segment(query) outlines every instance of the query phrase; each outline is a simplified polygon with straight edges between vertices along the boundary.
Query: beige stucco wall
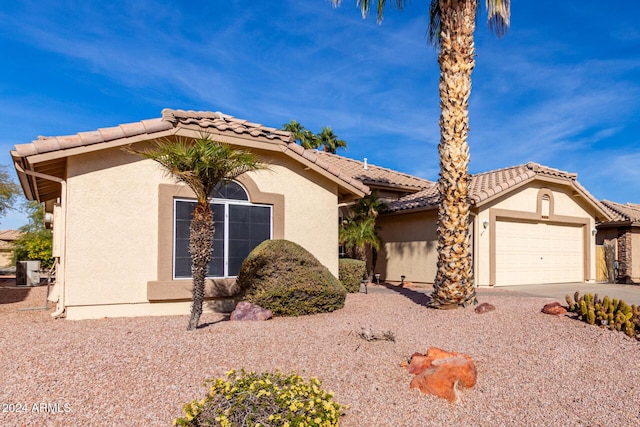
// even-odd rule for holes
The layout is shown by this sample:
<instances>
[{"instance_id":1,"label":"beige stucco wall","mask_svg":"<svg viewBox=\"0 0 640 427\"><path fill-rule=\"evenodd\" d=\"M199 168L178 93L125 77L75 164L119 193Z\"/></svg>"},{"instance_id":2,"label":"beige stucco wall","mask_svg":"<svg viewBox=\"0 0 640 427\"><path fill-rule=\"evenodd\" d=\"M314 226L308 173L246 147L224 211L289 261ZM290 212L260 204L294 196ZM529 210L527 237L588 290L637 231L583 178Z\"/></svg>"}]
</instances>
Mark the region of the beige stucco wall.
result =
<instances>
[{"instance_id":1,"label":"beige stucco wall","mask_svg":"<svg viewBox=\"0 0 640 427\"><path fill-rule=\"evenodd\" d=\"M68 162L65 251L65 303L69 319L121 316L172 314L188 313L189 304L182 302L148 302L147 283L158 279L158 264L159 184L175 184L154 162L115 149L71 157ZM312 253L337 277L338 271L338 218L337 185L282 154L268 156L270 169L249 173L251 178L262 192L284 194L284 238L300 244Z\"/></svg>"},{"instance_id":2,"label":"beige stucco wall","mask_svg":"<svg viewBox=\"0 0 640 427\"><path fill-rule=\"evenodd\" d=\"M7 249L4 249L0 250L0 267L6 267L11 266L12 252L11 250Z\"/></svg>"},{"instance_id":3,"label":"beige stucco wall","mask_svg":"<svg viewBox=\"0 0 640 427\"><path fill-rule=\"evenodd\" d=\"M436 274L437 256L437 243L436 228L437 214L435 210L408 214L384 215L378 218L378 224L381 228L380 233L383 243L383 247L379 253L376 268L376 272L381 274L382 279L392 281L401 281L401 275L405 275L407 281L421 283L433 283Z\"/></svg>"},{"instance_id":4,"label":"beige stucco wall","mask_svg":"<svg viewBox=\"0 0 640 427\"><path fill-rule=\"evenodd\" d=\"M157 275L157 260L158 182L169 182L153 161L139 161L131 155L115 149L68 158L66 221L66 241L65 302L68 307L99 304L146 303L146 282Z\"/></svg>"},{"instance_id":5,"label":"beige stucco wall","mask_svg":"<svg viewBox=\"0 0 640 427\"><path fill-rule=\"evenodd\" d=\"M491 210L506 210L516 212L522 212L524 217L528 214L536 214L538 197L542 188L550 190L553 197L553 215L576 218L586 218L588 222L587 228L588 232L589 258L589 273L585 280L594 281L596 276L595 253L595 236L591 232L595 227L595 222L592 214L587 207L578 203L579 198L573 197L572 190L568 187L544 183L535 183L510 193L507 197L498 199L481 207L474 219L474 226L477 231L474 240L475 261L474 270L477 286L490 286L490 238ZM485 222L489 225L484 227Z\"/></svg>"},{"instance_id":6,"label":"beige stucco wall","mask_svg":"<svg viewBox=\"0 0 640 427\"><path fill-rule=\"evenodd\" d=\"M252 172L251 175L262 192L285 194L285 215L284 238L299 244L308 250L337 277L338 273L338 230L339 226L338 213L337 185L311 171L306 169L298 162L282 155L273 157L269 160L269 169Z\"/></svg>"}]
</instances>

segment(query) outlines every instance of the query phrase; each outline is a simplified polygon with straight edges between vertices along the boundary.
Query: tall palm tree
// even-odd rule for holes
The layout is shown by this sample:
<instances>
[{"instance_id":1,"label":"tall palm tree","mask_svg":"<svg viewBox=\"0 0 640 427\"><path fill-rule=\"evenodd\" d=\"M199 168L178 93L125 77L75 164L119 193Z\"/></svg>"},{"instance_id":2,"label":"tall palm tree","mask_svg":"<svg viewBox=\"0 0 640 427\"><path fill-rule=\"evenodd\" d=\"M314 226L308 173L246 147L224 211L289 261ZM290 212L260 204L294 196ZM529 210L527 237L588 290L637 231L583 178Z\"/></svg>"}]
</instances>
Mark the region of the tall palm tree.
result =
<instances>
[{"instance_id":1,"label":"tall palm tree","mask_svg":"<svg viewBox=\"0 0 640 427\"><path fill-rule=\"evenodd\" d=\"M467 141L468 131L468 102L471 91L471 74L475 64L474 34L477 9L481 0L431 0L429 10L430 20L428 33L430 42L438 49L438 62L440 66L440 79L439 88L441 112L440 121L441 138L438 148L440 163L440 173L438 181L440 200L438 211L438 266L432 296L432 306L442 308L465 306L476 302L470 247L469 219L470 203L468 198L469 180L468 168L469 152ZM510 17L510 0L485 0L490 28L500 37L508 30ZM386 0L357 0L364 18L369 14L371 6L375 3L377 21L382 22ZM405 0L395 0L394 4L399 10L405 6ZM333 0L334 6L340 5L341 0Z\"/></svg>"},{"instance_id":2,"label":"tall palm tree","mask_svg":"<svg viewBox=\"0 0 640 427\"><path fill-rule=\"evenodd\" d=\"M282 130L288 131L292 133L295 137L296 141L303 147L307 149L317 149L321 145L320 141L317 136L303 126L295 120L291 120L291 122L283 125Z\"/></svg>"},{"instance_id":3,"label":"tall palm tree","mask_svg":"<svg viewBox=\"0 0 640 427\"><path fill-rule=\"evenodd\" d=\"M146 151L130 151L158 162L176 181L186 184L195 194L197 201L190 226L189 249L192 259L193 297L188 330L196 330L203 308L205 281L212 252L214 233L214 220L210 202L210 195L217 185L224 185L246 172L262 168L253 153L233 148L225 143L213 140L209 135L205 134L193 140L187 138L165 139L154 142L154 146Z\"/></svg>"},{"instance_id":4,"label":"tall palm tree","mask_svg":"<svg viewBox=\"0 0 640 427\"><path fill-rule=\"evenodd\" d=\"M323 147L323 151L335 154L338 148L346 148L347 144L346 141L338 139L337 135L333 132L330 126L326 126L328 127L323 127L321 131L318 135L318 139Z\"/></svg>"}]
</instances>

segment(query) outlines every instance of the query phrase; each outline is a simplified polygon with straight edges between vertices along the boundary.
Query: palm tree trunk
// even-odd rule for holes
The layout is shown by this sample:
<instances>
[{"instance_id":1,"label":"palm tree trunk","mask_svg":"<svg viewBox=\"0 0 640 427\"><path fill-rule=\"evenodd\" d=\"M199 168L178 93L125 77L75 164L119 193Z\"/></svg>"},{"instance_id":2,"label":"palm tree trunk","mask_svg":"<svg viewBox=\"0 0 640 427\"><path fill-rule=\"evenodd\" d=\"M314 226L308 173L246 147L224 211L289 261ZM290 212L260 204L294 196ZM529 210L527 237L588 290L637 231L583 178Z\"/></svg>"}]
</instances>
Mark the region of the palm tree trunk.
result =
<instances>
[{"instance_id":1,"label":"palm tree trunk","mask_svg":"<svg viewBox=\"0 0 640 427\"><path fill-rule=\"evenodd\" d=\"M209 203L202 204L198 203L195 208L193 214L193 218L190 227L190 238L189 249L192 259L193 297L191 308L191 315L187 330L196 330L203 308L205 282L212 250L214 231L214 223L211 209Z\"/></svg>"},{"instance_id":2,"label":"palm tree trunk","mask_svg":"<svg viewBox=\"0 0 640 427\"><path fill-rule=\"evenodd\" d=\"M454 308L461 305L466 306L476 301L470 247L469 218L470 204L468 199L469 177L468 173L469 151L467 142L468 130L468 102L471 91L471 74L475 65L473 32L475 28L476 0L440 0L441 18L441 44L438 60L441 72L439 87L441 107L440 125L441 131L441 140L438 148L440 160L440 174L438 182L440 201L438 212L438 257L437 270L432 297L432 305L439 308Z\"/></svg>"}]
</instances>

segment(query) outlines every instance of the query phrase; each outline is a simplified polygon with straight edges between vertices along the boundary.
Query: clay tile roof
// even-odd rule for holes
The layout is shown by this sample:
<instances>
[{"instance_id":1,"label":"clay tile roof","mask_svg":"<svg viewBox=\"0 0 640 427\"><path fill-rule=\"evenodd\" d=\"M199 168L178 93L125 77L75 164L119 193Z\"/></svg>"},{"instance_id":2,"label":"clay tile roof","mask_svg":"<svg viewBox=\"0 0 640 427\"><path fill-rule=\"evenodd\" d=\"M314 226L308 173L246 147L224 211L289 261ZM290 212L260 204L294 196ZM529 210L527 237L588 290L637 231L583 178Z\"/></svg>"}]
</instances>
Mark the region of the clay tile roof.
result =
<instances>
[{"instance_id":1,"label":"clay tile roof","mask_svg":"<svg viewBox=\"0 0 640 427\"><path fill-rule=\"evenodd\" d=\"M0 230L0 241L9 241L7 242L13 241L17 239L21 236L21 232L17 230L7 229L9 230Z\"/></svg>"},{"instance_id":2,"label":"clay tile roof","mask_svg":"<svg viewBox=\"0 0 640 427\"><path fill-rule=\"evenodd\" d=\"M15 152L19 157L23 157L50 152L97 144L120 138L129 137L173 128L172 124L164 121L159 118L139 122L123 124L115 127L107 128L102 128L95 131L85 132L80 132L74 135L61 136L55 137L38 137L38 139L30 143L24 144L19 144L15 146Z\"/></svg>"},{"instance_id":3,"label":"clay tile roof","mask_svg":"<svg viewBox=\"0 0 640 427\"><path fill-rule=\"evenodd\" d=\"M232 131L238 134L247 134L255 137L262 136L274 140L279 140L283 142L288 143L292 141L291 133L274 128L268 127L230 116L219 112L174 110L168 109L162 110L162 120L171 123L176 126L183 125L187 126L192 125L197 126L205 130L210 128L214 128L220 131Z\"/></svg>"},{"instance_id":4,"label":"clay tile roof","mask_svg":"<svg viewBox=\"0 0 640 427\"><path fill-rule=\"evenodd\" d=\"M555 177L575 181L578 174L563 171L538 164L530 161L529 163L500 169L472 175L470 186L470 198L477 204L489 198L516 186L523 182L533 178L537 175Z\"/></svg>"},{"instance_id":5,"label":"clay tile roof","mask_svg":"<svg viewBox=\"0 0 640 427\"><path fill-rule=\"evenodd\" d=\"M387 212L395 212L405 210L415 209L427 207L434 207L438 206L439 196L436 183L432 183L429 187L415 193L407 195L397 200L389 202L385 210Z\"/></svg>"},{"instance_id":6,"label":"clay tile roof","mask_svg":"<svg viewBox=\"0 0 640 427\"><path fill-rule=\"evenodd\" d=\"M369 164L365 167L365 163L360 161L321 151L315 151L316 156L322 161L328 165L330 170L333 168L340 170L352 178L372 186L378 185L419 190L432 187L434 183L428 180L420 178L407 174Z\"/></svg>"},{"instance_id":7,"label":"clay tile roof","mask_svg":"<svg viewBox=\"0 0 640 427\"><path fill-rule=\"evenodd\" d=\"M80 132L74 135L51 137L40 137L30 143L16 145L12 157L22 158L40 154L99 144L120 139L139 136L151 139L156 137L156 133L180 128L194 130L215 130L222 133L227 132L232 132L239 135L248 135L255 138L260 137L281 145L294 153L315 164L320 168L362 192L369 193L369 188L364 184L347 173L318 157L315 150L307 150L296 144L294 138L290 132L254 123L218 112L164 109L161 113L161 117L137 122L121 124L117 126L86 132Z\"/></svg>"},{"instance_id":8,"label":"clay tile roof","mask_svg":"<svg viewBox=\"0 0 640 427\"><path fill-rule=\"evenodd\" d=\"M484 201L509 190L537 176L548 176L568 180L586 197L604 210L601 204L576 181L577 174L571 173L548 167L530 161L529 163L471 175L469 196L473 205L477 205ZM405 196L388 204L388 211L396 211L421 208L435 208L438 204L438 196L436 184L432 182L432 186L417 193ZM640 212L640 205L638 211Z\"/></svg>"},{"instance_id":9,"label":"clay tile roof","mask_svg":"<svg viewBox=\"0 0 640 427\"><path fill-rule=\"evenodd\" d=\"M0 230L0 250L9 251L13 249L13 242L20 237L22 233L17 230Z\"/></svg>"},{"instance_id":10,"label":"clay tile roof","mask_svg":"<svg viewBox=\"0 0 640 427\"><path fill-rule=\"evenodd\" d=\"M622 204L606 200L603 200L601 203L609 214L614 222L640 222L640 205L631 203Z\"/></svg>"}]
</instances>

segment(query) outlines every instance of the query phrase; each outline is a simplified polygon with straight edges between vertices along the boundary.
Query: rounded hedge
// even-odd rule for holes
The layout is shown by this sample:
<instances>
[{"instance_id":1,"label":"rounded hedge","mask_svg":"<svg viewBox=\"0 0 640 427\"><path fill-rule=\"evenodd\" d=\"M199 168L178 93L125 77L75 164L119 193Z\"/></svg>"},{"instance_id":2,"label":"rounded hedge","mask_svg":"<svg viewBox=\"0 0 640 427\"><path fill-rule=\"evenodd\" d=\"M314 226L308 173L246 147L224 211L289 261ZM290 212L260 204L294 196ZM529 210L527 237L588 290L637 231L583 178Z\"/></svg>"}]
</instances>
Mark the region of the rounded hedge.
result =
<instances>
[{"instance_id":1,"label":"rounded hedge","mask_svg":"<svg viewBox=\"0 0 640 427\"><path fill-rule=\"evenodd\" d=\"M346 296L346 290L334 276L313 255L296 243L285 240L270 240L260 243L244 260L237 279L241 297L245 300L272 311L275 316L295 316L329 312L343 308Z\"/></svg>"},{"instance_id":2,"label":"rounded hedge","mask_svg":"<svg viewBox=\"0 0 640 427\"><path fill-rule=\"evenodd\" d=\"M366 272L366 264L364 261L355 259L344 258L339 260L339 279L342 284L349 293L357 293L360 291L361 283Z\"/></svg>"}]
</instances>

